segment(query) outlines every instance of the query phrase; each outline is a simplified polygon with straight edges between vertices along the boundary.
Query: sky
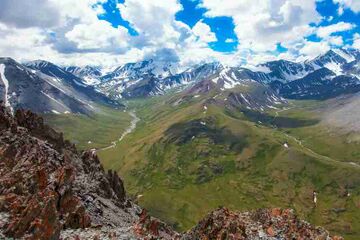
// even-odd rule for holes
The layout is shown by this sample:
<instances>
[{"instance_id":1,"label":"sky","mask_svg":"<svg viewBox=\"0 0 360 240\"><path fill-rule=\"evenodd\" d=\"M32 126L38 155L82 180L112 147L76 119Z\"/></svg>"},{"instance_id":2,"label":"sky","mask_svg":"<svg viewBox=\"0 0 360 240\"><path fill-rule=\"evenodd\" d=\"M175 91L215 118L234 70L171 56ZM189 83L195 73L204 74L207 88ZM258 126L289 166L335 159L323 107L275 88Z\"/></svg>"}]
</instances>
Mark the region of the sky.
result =
<instances>
[{"instance_id":1,"label":"sky","mask_svg":"<svg viewBox=\"0 0 360 240\"><path fill-rule=\"evenodd\" d=\"M245 65L255 65L267 61L282 59L293 61L300 61L318 56L332 48L353 48L360 49L360 0L75 0L0 0L0 57L13 57L21 62L39 59L47 60L63 66L73 65L80 66L91 65L112 68L126 63L150 59L175 62L182 66L188 66L199 63L218 61L230 66Z\"/></svg>"}]
</instances>

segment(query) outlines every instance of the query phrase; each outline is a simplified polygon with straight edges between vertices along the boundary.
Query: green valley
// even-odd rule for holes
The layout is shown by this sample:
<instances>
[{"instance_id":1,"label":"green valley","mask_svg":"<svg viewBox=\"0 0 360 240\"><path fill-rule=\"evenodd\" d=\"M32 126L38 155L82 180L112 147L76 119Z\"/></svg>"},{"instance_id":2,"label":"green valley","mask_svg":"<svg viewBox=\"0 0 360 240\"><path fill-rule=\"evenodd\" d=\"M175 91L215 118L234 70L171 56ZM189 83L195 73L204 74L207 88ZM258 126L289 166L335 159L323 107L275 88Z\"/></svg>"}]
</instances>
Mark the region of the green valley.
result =
<instances>
[{"instance_id":1,"label":"green valley","mask_svg":"<svg viewBox=\"0 0 360 240\"><path fill-rule=\"evenodd\" d=\"M356 239L360 238L359 207L360 179L359 142L346 142L347 136L335 131L329 132L327 126L323 124L317 110L322 103L314 101L293 101L282 110L274 110L261 112L221 105L221 98L226 98L227 94L212 92L207 95L193 96L174 93L168 95L128 101L128 108L135 111L140 120L135 129L113 148L97 151L105 167L116 170L123 176L127 190L140 205L148 209L152 215L156 216L180 230L187 230L209 211L219 206L224 206L234 209L246 210L275 206L295 209L300 216L315 224L324 226L334 233L343 235L348 239ZM123 112L105 110L103 115L92 118L73 116L72 124L61 124L63 116L46 117L48 122L64 131L66 137L81 136L78 140L81 148L90 147L85 144L91 136L97 136L98 141L94 139L92 147L102 147L119 138L120 133L129 125L131 117ZM317 207L313 204L312 194L314 190L319 193Z\"/></svg>"},{"instance_id":2,"label":"green valley","mask_svg":"<svg viewBox=\"0 0 360 240\"><path fill-rule=\"evenodd\" d=\"M141 121L136 130L114 149L98 152L106 167L118 170L125 178L128 190L135 196L140 194L139 203L150 210L153 214L183 230L187 229L211 209L221 205L236 209L252 209L260 207L280 206L294 208L304 217L319 225L326 225L329 230L351 237L353 233L357 233L360 226L356 220L358 215L360 168L349 163L349 158L358 154L358 143L348 144L343 141L341 136L330 138L324 128L311 110L313 106L306 106L302 103L293 103L294 108L279 113L277 119L275 112L268 113L267 117L244 113L236 109L225 109L215 104L208 104L208 98L192 98L179 105L174 104L178 98L164 96L145 101L141 100L131 102L132 108L136 108ZM315 209L312 199L312 190L319 191L319 204ZM319 153L313 153L308 149L319 149ZM345 196L347 191L351 193L350 197ZM350 159L359 163L356 157ZM284 143L289 144L288 148L284 147ZM329 159L320 155L327 155ZM298 138L302 141L300 145Z\"/></svg>"},{"instance_id":3,"label":"green valley","mask_svg":"<svg viewBox=\"0 0 360 240\"><path fill-rule=\"evenodd\" d=\"M99 106L101 110L89 116L80 114L43 114L46 123L52 126L57 130L64 133L64 137L77 145L78 149L102 148L110 145L112 141L116 141L130 124L131 117L125 110L119 109L115 109L103 106Z\"/></svg>"}]
</instances>

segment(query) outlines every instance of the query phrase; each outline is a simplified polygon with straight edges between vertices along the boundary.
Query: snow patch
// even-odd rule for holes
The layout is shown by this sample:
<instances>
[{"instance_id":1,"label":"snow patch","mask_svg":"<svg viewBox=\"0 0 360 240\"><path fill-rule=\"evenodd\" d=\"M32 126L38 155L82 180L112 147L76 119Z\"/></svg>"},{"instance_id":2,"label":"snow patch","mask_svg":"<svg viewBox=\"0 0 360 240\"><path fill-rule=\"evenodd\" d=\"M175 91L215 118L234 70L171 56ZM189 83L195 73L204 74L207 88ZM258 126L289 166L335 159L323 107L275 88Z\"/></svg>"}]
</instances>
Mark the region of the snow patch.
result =
<instances>
[{"instance_id":1,"label":"snow patch","mask_svg":"<svg viewBox=\"0 0 360 240\"><path fill-rule=\"evenodd\" d=\"M4 98L5 106L10 108L11 110L12 111L13 111L12 107L9 101L8 95L9 83L5 75L5 66L4 64L0 64L0 76L4 84L5 90Z\"/></svg>"},{"instance_id":2,"label":"snow patch","mask_svg":"<svg viewBox=\"0 0 360 240\"><path fill-rule=\"evenodd\" d=\"M216 85L219 79L218 77L214 78L212 80Z\"/></svg>"},{"instance_id":3,"label":"snow patch","mask_svg":"<svg viewBox=\"0 0 360 240\"><path fill-rule=\"evenodd\" d=\"M240 94L241 96L248 105L252 105L250 103L245 96L241 93Z\"/></svg>"},{"instance_id":4,"label":"snow patch","mask_svg":"<svg viewBox=\"0 0 360 240\"><path fill-rule=\"evenodd\" d=\"M67 109L67 106L66 106L62 103L46 93L42 91L40 92L50 99L66 109Z\"/></svg>"},{"instance_id":5,"label":"snow patch","mask_svg":"<svg viewBox=\"0 0 360 240\"><path fill-rule=\"evenodd\" d=\"M268 74L272 72L267 66L261 65L253 66L255 65L248 65L244 67L254 72L262 72L266 74Z\"/></svg>"},{"instance_id":6,"label":"snow patch","mask_svg":"<svg viewBox=\"0 0 360 240\"><path fill-rule=\"evenodd\" d=\"M341 75L342 73L341 65L333 62L331 62L324 65L324 66L333 72L337 75Z\"/></svg>"},{"instance_id":7,"label":"snow patch","mask_svg":"<svg viewBox=\"0 0 360 240\"><path fill-rule=\"evenodd\" d=\"M348 54L342 50L340 49L333 49L334 52L346 60L347 62L348 63L356 60L355 57Z\"/></svg>"}]
</instances>

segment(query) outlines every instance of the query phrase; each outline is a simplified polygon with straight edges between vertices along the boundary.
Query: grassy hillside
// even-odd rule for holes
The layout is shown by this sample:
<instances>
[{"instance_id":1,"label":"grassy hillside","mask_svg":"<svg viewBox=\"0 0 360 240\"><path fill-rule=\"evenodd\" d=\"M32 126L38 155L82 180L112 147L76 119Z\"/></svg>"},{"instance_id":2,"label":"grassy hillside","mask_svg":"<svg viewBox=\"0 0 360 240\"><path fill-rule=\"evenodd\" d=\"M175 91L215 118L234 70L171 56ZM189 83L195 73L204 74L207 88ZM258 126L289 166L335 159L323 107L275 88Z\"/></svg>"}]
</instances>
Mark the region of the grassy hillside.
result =
<instances>
[{"instance_id":1,"label":"grassy hillside","mask_svg":"<svg viewBox=\"0 0 360 240\"><path fill-rule=\"evenodd\" d=\"M124 178L129 192L135 196L140 195L139 204L149 209L152 214L172 224L180 230L186 230L192 226L209 211L221 205L240 210L277 206L294 208L301 216L315 224L326 226L330 231L344 235L349 239L360 239L360 224L358 220L360 215L360 168L349 163L349 156L356 156L350 160L358 163L358 143L347 143L342 135L329 135L312 110L313 105L309 103L300 103L301 107L294 105L292 109L277 113L273 112L260 114L236 109L228 109L208 101L208 98L190 98L180 104L176 96L164 96L145 100L138 100L130 103L130 107L137 109L137 114L141 119L135 131L129 135L115 148L98 152L106 168L116 169ZM312 201L312 190L319 191L317 208ZM285 142L290 148L284 147Z\"/></svg>"},{"instance_id":2,"label":"grassy hillside","mask_svg":"<svg viewBox=\"0 0 360 240\"><path fill-rule=\"evenodd\" d=\"M340 234L349 239L360 239L360 233L360 186L360 167L354 164L359 163L359 142L346 140L349 137L322 123L318 110L319 102L293 102L286 111L275 110L261 113L222 105L210 100L212 96L219 99L227 96L213 92L206 96L184 96L173 94L141 100L133 100L128 103L129 109L136 110L136 115L141 119L135 130L127 136L113 148L100 151L98 153L105 167L115 169L123 176L128 193L138 200L140 205L150 210L152 214L173 225L179 230L187 230L208 212L219 206L226 206L232 209L244 210L278 206L293 208L304 218L315 224L324 226L334 233ZM131 117L125 112L105 109L103 113L89 118L77 115L54 115L46 116L47 122L64 132L66 137L76 141L81 148L102 147L117 139L129 124ZM318 205L315 207L312 201L312 193L315 189L318 193ZM89 145L89 139L94 143Z\"/></svg>"},{"instance_id":3,"label":"grassy hillside","mask_svg":"<svg viewBox=\"0 0 360 240\"><path fill-rule=\"evenodd\" d=\"M82 149L99 148L107 146L111 144L111 142L119 138L126 128L130 125L131 117L128 113L121 110L112 109L107 107L101 106L99 112L90 116L78 114L47 114L43 115L45 122L52 126L57 130L63 132L65 138L70 140L77 145L78 149Z\"/></svg>"}]
</instances>

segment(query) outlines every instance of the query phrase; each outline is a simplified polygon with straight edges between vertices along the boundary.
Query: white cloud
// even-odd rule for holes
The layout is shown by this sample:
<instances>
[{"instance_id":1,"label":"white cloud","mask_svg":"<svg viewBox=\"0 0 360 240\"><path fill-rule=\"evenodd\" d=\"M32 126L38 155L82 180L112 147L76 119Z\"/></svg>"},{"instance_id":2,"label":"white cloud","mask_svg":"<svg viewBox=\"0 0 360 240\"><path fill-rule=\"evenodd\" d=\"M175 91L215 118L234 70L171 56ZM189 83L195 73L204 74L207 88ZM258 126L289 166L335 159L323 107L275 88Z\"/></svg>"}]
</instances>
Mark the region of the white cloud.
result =
<instances>
[{"instance_id":1,"label":"white cloud","mask_svg":"<svg viewBox=\"0 0 360 240\"><path fill-rule=\"evenodd\" d=\"M356 13L359 13L360 11L360 1L358 0L333 0L333 2L339 4L339 11L338 9L339 15L342 15L345 7L351 10Z\"/></svg>"},{"instance_id":2,"label":"white cloud","mask_svg":"<svg viewBox=\"0 0 360 240\"><path fill-rule=\"evenodd\" d=\"M53 3L59 9L62 19L62 26L71 20L75 20L80 23L89 23L96 22L98 19L97 15L103 12L101 5L108 0L81 0L77 1L69 0L47 0ZM29 1L35 1L31 0Z\"/></svg>"},{"instance_id":3,"label":"white cloud","mask_svg":"<svg viewBox=\"0 0 360 240\"><path fill-rule=\"evenodd\" d=\"M313 28L309 26L309 23L320 21L320 17L316 9L316 0L236 0L224 0L220 2L217 0L202 0L201 6L207 9L206 15L210 17L225 16L232 17L235 27L235 32L239 40L241 48L247 48L256 51L267 51L275 50L278 43L289 45L303 39L303 37L312 33Z\"/></svg>"},{"instance_id":4,"label":"white cloud","mask_svg":"<svg viewBox=\"0 0 360 240\"><path fill-rule=\"evenodd\" d=\"M328 38L327 41L328 41L330 45L338 46L342 46L344 45L343 38L342 36L332 36Z\"/></svg>"},{"instance_id":5,"label":"white cloud","mask_svg":"<svg viewBox=\"0 0 360 240\"><path fill-rule=\"evenodd\" d=\"M129 22L131 27L137 31L138 36L130 36L127 29L121 26L115 28L107 21L99 20L98 15L104 13L102 4L108 0L27 0L20 5L18 1L1 0L0 15L0 56L10 56L22 61L42 58L63 65L81 65L89 64L111 66L140 60L151 57L168 61L177 61L183 65L202 62L219 61L232 65L243 63L256 64L260 62L282 58L295 61L300 51L303 56L313 55L323 51L333 45L338 46L343 45L343 38L333 33L350 29L348 23L341 23L319 28L309 26L313 22L317 23L321 18L316 10L315 0L202 0L201 5L207 9L206 17L227 16L231 17L235 26L235 39L225 39L225 43L239 42L237 52L229 54L213 51L207 43L217 41L215 33L211 31L210 27L201 20L192 28L182 22L176 20L175 15L184 8L178 0L127 0L123 3L117 5L123 19ZM356 1L333 0L339 3L342 8L356 9ZM314 43L307 41L303 38L311 34L316 34L324 40L320 43ZM279 43L290 51L275 56L274 51ZM360 45L359 37L354 40L354 47Z\"/></svg>"},{"instance_id":6,"label":"white cloud","mask_svg":"<svg viewBox=\"0 0 360 240\"><path fill-rule=\"evenodd\" d=\"M71 64L82 65L87 64L114 65L124 60L133 59L139 59L143 54L133 50L129 45L129 36L126 29L122 27L114 28L107 22L98 19L98 14L105 12L101 4L108 0L83 0L79 1L67 0L28 0L20 4L15 1L9 1L1 2L0 16L0 56L9 56L21 61L26 61L36 59L45 59L60 64L66 65ZM121 57L115 54L124 53ZM2 12L6 12L5 16Z\"/></svg>"},{"instance_id":7,"label":"white cloud","mask_svg":"<svg viewBox=\"0 0 360 240\"><path fill-rule=\"evenodd\" d=\"M60 15L59 11L53 3L46 0L34 0L20 1L22 2L11 0L1 0L0 15L0 22L13 26L21 28L38 27L50 27L54 26L58 24L60 20Z\"/></svg>"},{"instance_id":8,"label":"white cloud","mask_svg":"<svg viewBox=\"0 0 360 240\"><path fill-rule=\"evenodd\" d=\"M320 42L316 42L306 41L304 45L300 50L299 53L307 58L313 58L321 54L323 54L330 50L331 49L328 43L329 42L324 41Z\"/></svg>"},{"instance_id":9,"label":"white cloud","mask_svg":"<svg viewBox=\"0 0 360 240\"><path fill-rule=\"evenodd\" d=\"M227 43L233 43L237 41L234 39L228 38L224 41Z\"/></svg>"},{"instance_id":10,"label":"white cloud","mask_svg":"<svg viewBox=\"0 0 360 240\"><path fill-rule=\"evenodd\" d=\"M332 34L347 31L352 29L357 26L355 25L350 23L342 22L338 22L338 23L327 26L317 28L317 35L322 38L326 38L332 35Z\"/></svg>"},{"instance_id":11,"label":"white cloud","mask_svg":"<svg viewBox=\"0 0 360 240\"><path fill-rule=\"evenodd\" d=\"M130 22L131 26L141 35L141 44L146 45L151 44L155 45L162 44L171 44L182 37L182 31L187 31L186 26L175 20L175 14L182 9L182 5L175 0L169 0L165 1L161 0L146 0L142 1L134 0L126 0L125 2L117 5L123 18ZM169 48L174 46L165 46Z\"/></svg>"},{"instance_id":12,"label":"white cloud","mask_svg":"<svg viewBox=\"0 0 360 240\"><path fill-rule=\"evenodd\" d=\"M354 41L352 47L356 49L359 49L360 51L360 35L359 33L355 33L357 34L354 34L353 41Z\"/></svg>"},{"instance_id":13,"label":"white cloud","mask_svg":"<svg viewBox=\"0 0 360 240\"><path fill-rule=\"evenodd\" d=\"M198 21L192 29L193 33L198 37L199 37L201 41L208 42L213 42L217 41L217 39L215 33L212 32L211 29L208 25L204 23L200 20L201 21Z\"/></svg>"},{"instance_id":14,"label":"white cloud","mask_svg":"<svg viewBox=\"0 0 360 240\"><path fill-rule=\"evenodd\" d=\"M128 47L129 38L128 33L126 28L120 26L117 28L112 27L110 23L104 20L100 20L94 22L90 24L79 24L75 25L73 29L64 35L71 41L77 44L79 49L108 49L114 51L117 49L123 49Z\"/></svg>"}]
</instances>

